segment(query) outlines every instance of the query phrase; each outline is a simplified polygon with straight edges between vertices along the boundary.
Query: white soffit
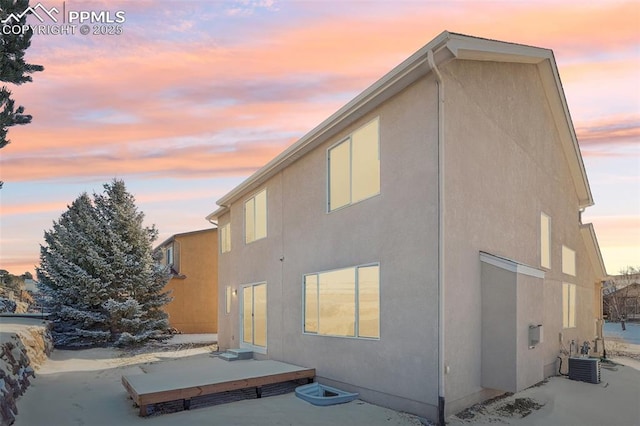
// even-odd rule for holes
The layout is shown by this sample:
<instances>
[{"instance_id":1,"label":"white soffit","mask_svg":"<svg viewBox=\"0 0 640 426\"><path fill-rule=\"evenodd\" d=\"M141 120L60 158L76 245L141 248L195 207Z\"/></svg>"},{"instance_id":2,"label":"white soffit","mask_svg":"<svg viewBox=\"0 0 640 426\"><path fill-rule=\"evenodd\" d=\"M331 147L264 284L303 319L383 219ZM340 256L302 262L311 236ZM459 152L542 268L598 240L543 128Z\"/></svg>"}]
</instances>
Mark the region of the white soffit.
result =
<instances>
[{"instance_id":1,"label":"white soffit","mask_svg":"<svg viewBox=\"0 0 640 426\"><path fill-rule=\"evenodd\" d=\"M594 268L600 279L605 279L607 276L606 268L601 253L594 228L592 224L589 223L580 225L580 230L584 240L590 260Z\"/></svg>"},{"instance_id":2,"label":"white soffit","mask_svg":"<svg viewBox=\"0 0 640 426\"><path fill-rule=\"evenodd\" d=\"M512 260L497 256L484 252L480 252L480 258L481 262L494 266L507 271L542 279L545 277L545 272L541 270Z\"/></svg>"}]
</instances>

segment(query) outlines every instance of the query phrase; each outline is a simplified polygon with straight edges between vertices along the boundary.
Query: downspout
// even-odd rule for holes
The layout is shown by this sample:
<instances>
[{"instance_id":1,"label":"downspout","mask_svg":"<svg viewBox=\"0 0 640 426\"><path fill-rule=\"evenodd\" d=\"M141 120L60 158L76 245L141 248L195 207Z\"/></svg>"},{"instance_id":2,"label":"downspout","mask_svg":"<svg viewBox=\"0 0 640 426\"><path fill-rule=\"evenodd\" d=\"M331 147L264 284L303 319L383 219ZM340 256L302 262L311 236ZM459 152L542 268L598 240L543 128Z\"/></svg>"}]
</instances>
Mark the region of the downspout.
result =
<instances>
[{"instance_id":1,"label":"downspout","mask_svg":"<svg viewBox=\"0 0 640 426\"><path fill-rule=\"evenodd\" d=\"M445 311L445 252L444 248L445 242L444 236L445 222L445 203L444 190L445 186L444 167L445 152L444 149L444 86L442 76L435 63L433 50L427 51L427 58L429 66L434 73L438 88L438 197L438 425L445 426L445 420Z\"/></svg>"}]
</instances>

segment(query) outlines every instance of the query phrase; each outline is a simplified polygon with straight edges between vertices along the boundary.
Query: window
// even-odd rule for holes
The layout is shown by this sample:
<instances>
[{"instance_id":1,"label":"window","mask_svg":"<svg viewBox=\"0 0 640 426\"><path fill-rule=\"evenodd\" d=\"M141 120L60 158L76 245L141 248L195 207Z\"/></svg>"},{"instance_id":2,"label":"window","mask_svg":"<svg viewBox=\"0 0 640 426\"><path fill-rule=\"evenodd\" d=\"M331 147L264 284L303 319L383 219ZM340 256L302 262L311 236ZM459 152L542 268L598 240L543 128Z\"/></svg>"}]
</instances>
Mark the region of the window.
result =
<instances>
[{"instance_id":1,"label":"window","mask_svg":"<svg viewBox=\"0 0 640 426\"><path fill-rule=\"evenodd\" d=\"M376 118L350 135L347 139L329 149L328 154L328 171L329 179L328 210L331 211L352 204L379 194L380 190L379 124L379 120Z\"/></svg>"},{"instance_id":2,"label":"window","mask_svg":"<svg viewBox=\"0 0 640 426\"><path fill-rule=\"evenodd\" d=\"M176 274L180 274L180 245L178 241L174 240L171 244L166 245L164 248L164 264L170 267L172 273Z\"/></svg>"},{"instance_id":3,"label":"window","mask_svg":"<svg viewBox=\"0 0 640 426\"><path fill-rule=\"evenodd\" d=\"M350 337L373 338L379 338L380 334L379 323L379 265L367 265L305 275L304 280L304 332L313 334Z\"/></svg>"},{"instance_id":4,"label":"window","mask_svg":"<svg viewBox=\"0 0 640 426\"><path fill-rule=\"evenodd\" d=\"M227 223L220 228L220 247L221 253L231 252L231 238L230 223Z\"/></svg>"},{"instance_id":5,"label":"window","mask_svg":"<svg viewBox=\"0 0 640 426\"><path fill-rule=\"evenodd\" d=\"M576 312L575 313L576 305L576 284L563 283L562 286L563 291L562 295L563 311L562 310L563 318L563 328L572 328L576 326L575 324Z\"/></svg>"},{"instance_id":6,"label":"window","mask_svg":"<svg viewBox=\"0 0 640 426\"><path fill-rule=\"evenodd\" d=\"M551 220L549 216L544 213L541 213L540 220L540 240L541 252L540 254L541 258L540 263L542 267L549 269L551 268L550 236L551 228Z\"/></svg>"},{"instance_id":7,"label":"window","mask_svg":"<svg viewBox=\"0 0 640 426\"><path fill-rule=\"evenodd\" d=\"M232 290L230 286L227 286L225 290L225 313L228 314L231 312L232 300Z\"/></svg>"},{"instance_id":8,"label":"window","mask_svg":"<svg viewBox=\"0 0 640 426\"><path fill-rule=\"evenodd\" d=\"M166 258L166 265L171 266L173 266L174 262L174 252L173 245L166 247L166 254L165 252Z\"/></svg>"},{"instance_id":9,"label":"window","mask_svg":"<svg viewBox=\"0 0 640 426\"><path fill-rule=\"evenodd\" d=\"M267 190L264 189L245 202L245 241L247 244L266 237L267 235Z\"/></svg>"},{"instance_id":10,"label":"window","mask_svg":"<svg viewBox=\"0 0 640 426\"><path fill-rule=\"evenodd\" d=\"M562 269L563 273L573 276L577 275L576 274L576 270L575 251L563 245L562 248Z\"/></svg>"}]
</instances>

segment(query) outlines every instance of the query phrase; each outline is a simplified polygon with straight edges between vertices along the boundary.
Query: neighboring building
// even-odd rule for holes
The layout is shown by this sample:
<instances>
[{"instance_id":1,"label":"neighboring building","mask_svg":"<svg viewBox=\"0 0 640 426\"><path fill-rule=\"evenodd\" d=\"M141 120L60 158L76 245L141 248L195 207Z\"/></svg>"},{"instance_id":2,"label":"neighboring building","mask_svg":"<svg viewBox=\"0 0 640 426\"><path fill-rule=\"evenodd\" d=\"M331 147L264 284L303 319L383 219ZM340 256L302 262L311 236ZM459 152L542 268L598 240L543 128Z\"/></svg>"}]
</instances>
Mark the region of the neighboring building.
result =
<instances>
[{"instance_id":1,"label":"neighboring building","mask_svg":"<svg viewBox=\"0 0 640 426\"><path fill-rule=\"evenodd\" d=\"M624 276L614 276L611 280L605 281L603 291L603 309L604 317L611 321L630 320L640 320L640 274L631 274Z\"/></svg>"},{"instance_id":2,"label":"neighboring building","mask_svg":"<svg viewBox=\"0 0 640 426\"><path fill-rule=\"evenodd\" d=\"M218 329L218 301L217 270L218 252L217 229L207 229L198 231L177 234L171 237L158 246L155 250L162 252L162 264L170 265L173 276L165 288L172 291L173 300L164 308L169 316L170 326L183 333L216 333Z\"/></svg>"},{"instance_id":3,"label":"neighboring building","mask_svg":"<svg viewBox=\"0 0 640 426\"><path fill-rule=\"evenodd\" d=\"M221 238L219 265L219 347L247 347L267 358L315 368L320 382L359 392L363 400L434 419L447 415L504 391L519 391L557 373L557 355L571 343L596 340L601 316L601 281L606 274L592 225L580 223L580 211L594 204L552 51L444 32L218 201L221 207L206 218L218 221Z\"/></svg>"},{"instance_id":4,"label":"neighboring building","mask_svg":"<svg viewBox=\"0 0 640 426\"><path fill-rule=\"evenodd\" d=\"M36 280L30 279L26 279L24 280L25 288L23 288L27 291L34 293L34 294L39 292L39 290L37 284L38 284Z\"/></svg>"}]
</instances>

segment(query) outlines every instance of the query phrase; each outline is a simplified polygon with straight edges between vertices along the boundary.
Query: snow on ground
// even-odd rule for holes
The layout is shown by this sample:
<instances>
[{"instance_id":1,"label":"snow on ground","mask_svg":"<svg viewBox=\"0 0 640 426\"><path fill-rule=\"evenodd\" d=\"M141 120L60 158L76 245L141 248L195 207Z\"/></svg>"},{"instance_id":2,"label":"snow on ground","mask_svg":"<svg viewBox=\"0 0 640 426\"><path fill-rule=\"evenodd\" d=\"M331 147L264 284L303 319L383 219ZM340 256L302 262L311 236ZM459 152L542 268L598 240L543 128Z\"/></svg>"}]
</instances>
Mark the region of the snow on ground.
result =
<instances>
[{"instance_id":1,"label":"snow on ground","mask_svg":"<svg viewBox=\"0 0 640 426\"><path fill-rule=\"evenodd\" d=\"M617 426L633 426L640 425L640 345L609 337L605 339L609 362L601 364L601 384L593 384L573 381L561 376L552 377L539 384L518 393L474 406L448 419L447 424L453 426L466 424L481 425L507 424L513 425L598 426L606 425Z\"/></svg>"},{"instance_id":2,"label":"snow on ground","mask_svg":"<svg viewBox=\"0 0 640 426\"><path fill-rule=\"evenodd\" d=\"M345 424L374 426L379 425L422 425L416 417L359 401L332 407L316 407L297 398L292 394L236 402L174 413L141 418L121 383L122 375L140 374L167 369L175 371L188 370L207 364L207 360L214 361L210 353L218 348L210 339L195 339L184 334L179 339L160 345L152 345L145 350L138 349L125 351L109 348L70 351L56 350L37 373L29 391L17 401L19 412L15 426L75 425L82 426L118 425L125 426L134 425L159 426L180 424L199 425L307 425Z\"/></svg>"},{"instance_id":3,"label":"snow on ground","mask_svg":"<svg viewBox=\"0 0 640 426\"><path fill-rule=\"evenodd\" d=\"M18 400L19 413L15 426L66 425L134 425L159 426L180 424L195 425L327 425L421 425L416 417L358 401L331 407L315 407L297 398L292 394L236 402L174 413L141 418L121 383L121 376L155 371L189 369L206 364L216 347L213 336L203 337L176 335L177 339L140 349L124 351L106 348L75 351L55 351L38 371L28 392ZM604 365L602 371L602 382L598 385L573 381L563 377L553 377L542 384L471 410L462 418L451 416L448 420L448 425L489 424L584 426L616 425L623 426L640 424L640 361L625 357L614 358L627 365ZM640 352L640 346L609 339L623 353Z\"/></svg>"}]
</instances>

